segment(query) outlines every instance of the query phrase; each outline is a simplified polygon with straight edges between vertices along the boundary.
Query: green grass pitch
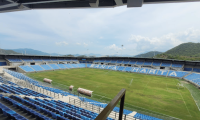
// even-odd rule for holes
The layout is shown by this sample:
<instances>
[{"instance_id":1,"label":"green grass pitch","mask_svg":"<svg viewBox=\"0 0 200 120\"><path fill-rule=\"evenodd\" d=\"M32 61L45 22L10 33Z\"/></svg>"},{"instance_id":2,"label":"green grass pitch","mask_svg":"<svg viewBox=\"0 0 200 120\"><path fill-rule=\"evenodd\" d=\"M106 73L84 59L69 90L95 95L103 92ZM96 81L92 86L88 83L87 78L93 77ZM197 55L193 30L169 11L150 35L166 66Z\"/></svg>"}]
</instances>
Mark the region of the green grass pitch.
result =
<instances>
[{"instance_id":1,"label":"green grass pitch","mask_svg":"<svg viewBox=\"0 0 200 120\"><path fill-rule=\"evenodd\" d=\"M63 84L68 86L73 85L77 88L79 87L91 90L95 94L91 97L106 100L110 100L115 97L116 94L123 88L127 89L126 90L125 106L133 109L137 106L148 110L160 113L182 119L187 120L200 120L200 112L197 107L194 100L191 95L188 89L180 88L179 90L177 87L177 83L180 83L180 80L174 78L170 78L161 76L155 76L135 73L131 73L114 71L97 69L84 68L80 69L75 69L65 70L51 71L35 73L31 73L27 74L28 76L41 81L45 78L53 79L53 83L58 83ZM107 98L102 98L101 96L105 96Z\"/></svg>"}]
</instances>

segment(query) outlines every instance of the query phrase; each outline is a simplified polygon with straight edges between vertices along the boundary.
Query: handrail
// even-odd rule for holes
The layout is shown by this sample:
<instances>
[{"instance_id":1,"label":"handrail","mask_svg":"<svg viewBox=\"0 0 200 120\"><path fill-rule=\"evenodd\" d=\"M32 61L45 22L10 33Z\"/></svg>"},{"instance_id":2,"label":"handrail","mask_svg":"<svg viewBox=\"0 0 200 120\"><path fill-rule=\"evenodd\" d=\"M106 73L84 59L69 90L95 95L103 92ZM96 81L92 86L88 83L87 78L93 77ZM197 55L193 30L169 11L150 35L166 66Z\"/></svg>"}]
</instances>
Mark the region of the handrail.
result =
<instances>
[{"instance_id":1,"label":"handrail","mask_svg":"<svg viewBox=\"0 0 200 120\"><path fill-rule=\"evenodd\" d=\"M122 89L115 97L106 107L96 118L95 120L106 120L106 119L117 104L119 101L120 100L121 100L120 103L120 109L119 116L119 120L122 120L123 113L124 103L125 97L126 89Z\"/></svg>"}]
</instances>

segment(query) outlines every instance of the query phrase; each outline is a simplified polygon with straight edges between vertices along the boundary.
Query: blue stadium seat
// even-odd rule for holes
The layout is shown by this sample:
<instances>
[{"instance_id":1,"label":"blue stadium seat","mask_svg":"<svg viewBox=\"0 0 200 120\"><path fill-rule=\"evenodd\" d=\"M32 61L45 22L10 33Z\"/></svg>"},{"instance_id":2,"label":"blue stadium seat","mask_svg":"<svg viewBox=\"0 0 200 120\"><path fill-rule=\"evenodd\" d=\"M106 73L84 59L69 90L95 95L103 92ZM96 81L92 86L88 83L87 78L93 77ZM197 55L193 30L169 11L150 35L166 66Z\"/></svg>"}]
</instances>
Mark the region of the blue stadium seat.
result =
<instances>
[{"instance_id":1,"label":"blue stadium seat","mask_svg":"<svg viewBox=\"0 0 200 120\"><path fill-rule=\"evenodd\" d=\"M148 73L148 70L150 69L145 68L141 68L139 72L140 73Z\"/></svg>"},{"instance_id":2,"label":"blue stadium seat","mask_svg":"<svg viewBox=\"0 0 200 120\"><path fill-rule=\"evenodd\" d=\"M36 62L43 62L43 60L39 58L34 58L32 59Z\"/></svg>"},{"instance_id":3,"label":"blue stadium seat","mask_svg":"<svg viewBox=\"0 0 200 120\"><path fill-rule=\"evenodd\" d=\"M161 75L166 76L168 72L168 70L159 70L157 74L157 75Z\"/></svg>"},{"instance_id":4,"label":"blue stadium seat","mask_svg":"<svg viewBox=\"0 0 200 120\"><path fill-rule=\"evenodd\" d=\"M125 60L121 63L124 64L129 64L130 61L129 60Z\"/></svg>"},{"instance_id":5,"label":"blue stadium seat","mask_svg":"<svg viewBox=\"0 0 200 120\"><path fill-rule=\"evenodd\" d=\"M25 62L34 62L34 60L30 58L20 58Z\"/></svg>"},{"instance_id":6,"label":"blue stadium seat","mask_svg":"<svg viewBox=\"0 0 200 120\"><path fill-rule=\"evenodd\" d=\"M171 67L175 67L182 68L183 66L183 64L174 63L173 62Z\"/></svg>"},{"instance_id":7,"label":"blue stadium seat","mask_svg":"<svg viewBox=\"0 0 200 120\"><path fill-rule=\"evenodd\" d=\"M161 62L153 62L153 64L151 65L156 66L160 66L161 64Z\"/></svg>"},{"instance_id":8,"label":"blue stadium seat","mask_svg":"<svg viewBox=\"0 0 200 120\"><path fill-rule=\"evenodd\" d=\"M37 65L30 65L30 67L34 69L36 71L43 71L44 70L41 66Z\"/></svg>"},{"instance_id":9,"label":"blue stadium seat","mask_svg":"<svg viewBox=\"0 0 200 120\"><path fill-rule=\"evenodd\" d=\"M68 68L74 68L69 64L63 64Z\"/></svg>"},{"instance_id":10,"label":"blue stadium seat","mask_svg":"<svg viewBox=\"0 0 200 120\"><path fill-rule=\"evenodd\" d=\"M184 68L184 71L192 71L192 68Z\"/></svg>"},{"instance_id":11,"label":"blue stadium seat","mask_svg":"<svg viewBox=\"0 0 200 120\"><path fill-rule=\"evenodd\" d=\"M120 66L120 68L119 66L117 70L122 71L126 68L124 66Z\"/></svg>"},{"instance_id":12,"label":"blue stadium seat","mask_svg":"<svg viewBox=\"0 0 200 120\"><path fill-rule=\"evenodd\" d=\"M140 68L136 67L132 67L131 73L132 72L137 72L141 69Z\"/></svg>"},{"instance_id":13,"label":"blue stadium seat","mask_svg":"<svg viewBox=\"0 0 200 120\"><path fill-rule=\"evenodd\" d=\"M8 64L5 62L0 62L0 66L6 66Z\"/></svg>"},{"instance_id":14,"label":"blue stadium seat","mask_svg":"<svg viewBox=\"0 0 200 120\"><path fill-rule=\"evenodd\" d=\"M151 66L152 64L152 62L148 61L147 61L142 65Z\"/></svg>"},{"instance_id":15,"label":"blue stadium seat","mask_svg":"<svg viewBox=\"0 0 200 120\"><path fill-rule=\"evenodd\" d=\"M58 64L48 64L51 68L55 69L59 69L61 68L56 65Z\"/></svg>"},{"instance_id":16,"label":"blue stadium seat","mask_svg":"<svg viewBox=\"0 0 200 120\"><path fill-rule=\"evenodd\" d=\"M101 60L95 60L92 62L99 62Z\"/></svg>"},{"instance_id":17,"label":"blue stadium seat","mask_svg":"<svg viewBox=\"0 0 200 120\"><path fill-rule=\"evenodd\" d=\"M168 74L168 76L175 77L179 77L180 78L188 74L188 72L180 71L174 71L170 70Z\"/></svg>"},{"instance_id":18,"label":"blue stadium seat","mask_svg":"<svg viewBox=\"0 0 200 120\"><path fill-rule=\"evenodd\" d=\"M111 60L110 63L116 63L118 61L116 60Z\"/></svg>"},{"instance_id":19,"label":"blue stadium seat","mask_svg":"<svg viewBox=\"0 0 200 120\"><path fill-rule=\"evenodd\" d=\"M67 67L63 64L57 64L58 67L62 69L66 69Z\"/></svg>"},{"instance_id":20,"label":"blue stadium seat","mask_svg":"<svg viewBox=\"0 0 200 120\"><path fill-rule=\"evenodd\" d=\"M136 64L137 61L130 61L129 64Z\"/></svg>"},{"instance_id":21,"label":"blue stadium seat","mask_svg":"<svg viewBox=\"0 0 200 120\"><path fill-rule=\"evenodd\" d=\"M47 58L43 58L42 60L48 62L52 62L51 59Z\"/></svg>"},{"instance_id":22,"label":"blue stadium seat","mask_svg":"<svg viewBox=\"0 0 200 120\"><path fill-rule=\"evenodd\" d=\"M117 60L116 64L117 63L118 64L122 64L123 62L123 60Z\"/></svg>"},{"instance_id":23,"label":"blue stadium seat","mask_svg":"<svg viewBox=\"0 0 200 120\"><path fill-rule=\"evenodd\" d=\"M200 86L200 74L196 73L193 73L185 77L183 78L187 80L188 80Z\"/></svg>"},{"instance_id":24,"label":"blue stadium seat","mask_svg":"<svg viewBox=\"0 0 200 120\"><path fill-rule=\"evenodd\" d=\"M17 58L7 58L9 62L23 62L21 59Z\"/></svg>"},{"instance_id":25,"label":"blue stadium seat","mask_svg":"<svg viewBox=\"0 0 200 120\"><path fill-rule=\"evenodd\" d=\"M90 67L91 65L92 64L87 64L87 67Z\"/></svg>"},{"instance_id":26,"label":"blue stadium seat","mask_svg":"<svg viewBox=\"0 0 200 120\"><path fill-rule=\"evenodd\" d=\"M171 66L171 62L162 62L161 66L164 67L170 67Z\"/></svg>"},{"instance_id":27,"label":"blue stadium seat","mask_svg":"<svg viewBox=\"0 0 200 120\"><path fill-rule=\"evenodd\" d=\"M48 65L40 65L43 69L48 70L53 70L53 68L52 68Z\"/></svg>"},{"instance_id":28,"label":"blue stadium seat","mask_svg":"<svg viewBox=\"0 0 200 120\"><path fill-rule=\"evenodd\" d=\"M124 71L131 72L132 68L133 67L126 67L124 70Z\"/></svg>"},{"instance_id":29,"label":"blue stadium seat","mask_svg":"<svg viewBox=\"0 0 200 120\"><path fill-rule=\"evenodd\" d=\"M193 68L193 72L200 72L200 68Z\"/></svg>"},{"instance_id":30,"label":"blue stadium seat","mask_svg":"<svg viewBox=\"0 0 200 120\"><path fill-rule=\"evenodd\" d=\"M19 66L20 68L27 72L33 72L36 71L32 68L28 66Z\"/></svg>"},{"instance_id":31,"label":"blue stadium seat","mask_svg":"<svg viewBox=\"0 0 200 120\"><path fill-rule=\"evenodd\" d=\"M156 69L149 69L148 74L157 74L158 70Z\"/></svg>"},{"instance_id":32,"label":"blue stadium seat","mask_svg":"<svg viewBox=\"0 0 200 120\"><path fill-rule=\"evenodd\" d=\"M107 63L110 63L111 60L106 60L103 62Z\"/></svg>"},{"instance_id":33,"label":"blue stadium seat","mask_svg":"<svg viewBox=\"0 0 200 120\"><path fill-rule=\"evenodd\" d=\"M137 61L136 65L143 65L144 63L144 61Z\"/></svg>"}]
</instances>

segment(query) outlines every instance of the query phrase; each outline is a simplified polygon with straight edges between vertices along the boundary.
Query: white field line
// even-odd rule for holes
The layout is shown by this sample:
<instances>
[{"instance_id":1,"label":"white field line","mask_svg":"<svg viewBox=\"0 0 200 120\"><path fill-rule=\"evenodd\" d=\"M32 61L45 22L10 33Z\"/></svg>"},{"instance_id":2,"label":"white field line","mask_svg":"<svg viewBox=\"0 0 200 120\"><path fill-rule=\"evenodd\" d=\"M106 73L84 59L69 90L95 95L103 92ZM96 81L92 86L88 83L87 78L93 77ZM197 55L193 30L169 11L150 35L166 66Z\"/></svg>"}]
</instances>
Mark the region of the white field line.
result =
<instances>
[{"instance_id":1,"label":"white field line","mask_svg":"<svg viewBox=\"0 0 200 120\"><path fill-rule=\"evenodd\" d=\"M183 100L188 112L190 115L192 117L189 111L187 106L186 105L185 100L183 98L181 92L180 94L182 98L182 100Z\"/></svg>"},{"instance_id":2,"label":"white field line","mask_svg":"<svg viewBox=\"0 0 200 120\"><path fill-rule=\"evenodd\" d=\"M193 91L191 91L186 87L190 93L195 103L199 110L200 112L200 109L198 105L193 96L191 93ZM184 85L184 87L185 87L185 86Z\"/></svg>"},{"instance_id":3,"label":"white field line","mask_svg":"<svg viewBox=\"0 0 200 120\"><path fill-rule=\"evenodd\" d=\"M131 79L129 86L132 84L133 79Z\"/></svg>"}]
</instances>

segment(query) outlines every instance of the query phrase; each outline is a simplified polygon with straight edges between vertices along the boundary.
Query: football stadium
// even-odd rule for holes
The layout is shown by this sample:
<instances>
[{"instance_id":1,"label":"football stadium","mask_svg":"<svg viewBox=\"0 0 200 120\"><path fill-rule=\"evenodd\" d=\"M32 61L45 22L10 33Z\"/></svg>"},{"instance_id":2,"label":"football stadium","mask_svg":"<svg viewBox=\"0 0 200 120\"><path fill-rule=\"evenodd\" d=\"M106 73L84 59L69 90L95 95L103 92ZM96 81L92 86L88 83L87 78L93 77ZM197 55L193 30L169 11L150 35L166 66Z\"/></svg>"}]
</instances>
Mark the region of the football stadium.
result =
<instances>
[{"instance_id":1,"label":"football stadium","mask_svg":"<svg viewBox=\"0 0 200 120\"><path fill-rule=\"evenodd\" d=\"M199 62L182 61L174 60L147 58L111 57L82 58L78 57L65 57L18 55L1 55L1 83L0 85L1 99L0 103L1 107L2 119L21 119L19 120L31 119L50 120L48 119L67 120L90 120L95 119L118 93L122 88L126 89L125 99L122 119L127 120L158 120L165 119L176 120L180 119L195 120L200 118L199 110L200 108L199 94L200 82L200 71ZM120 110L120 104L118 103L110 113L106 120L111 120L118 119Z\"/></svg>"},{"instance_id":2,"label":"football stadium","mask_svg":"<svg viewBox=\"0 0 200 120\"><path fill-rule=\"evenodd\" d=\"M200 120L200 26L199 21L200 7L199 0L0 0L0 120ZM167 6L159 3L169 3Z\"/></svg>"}]
</instances>

